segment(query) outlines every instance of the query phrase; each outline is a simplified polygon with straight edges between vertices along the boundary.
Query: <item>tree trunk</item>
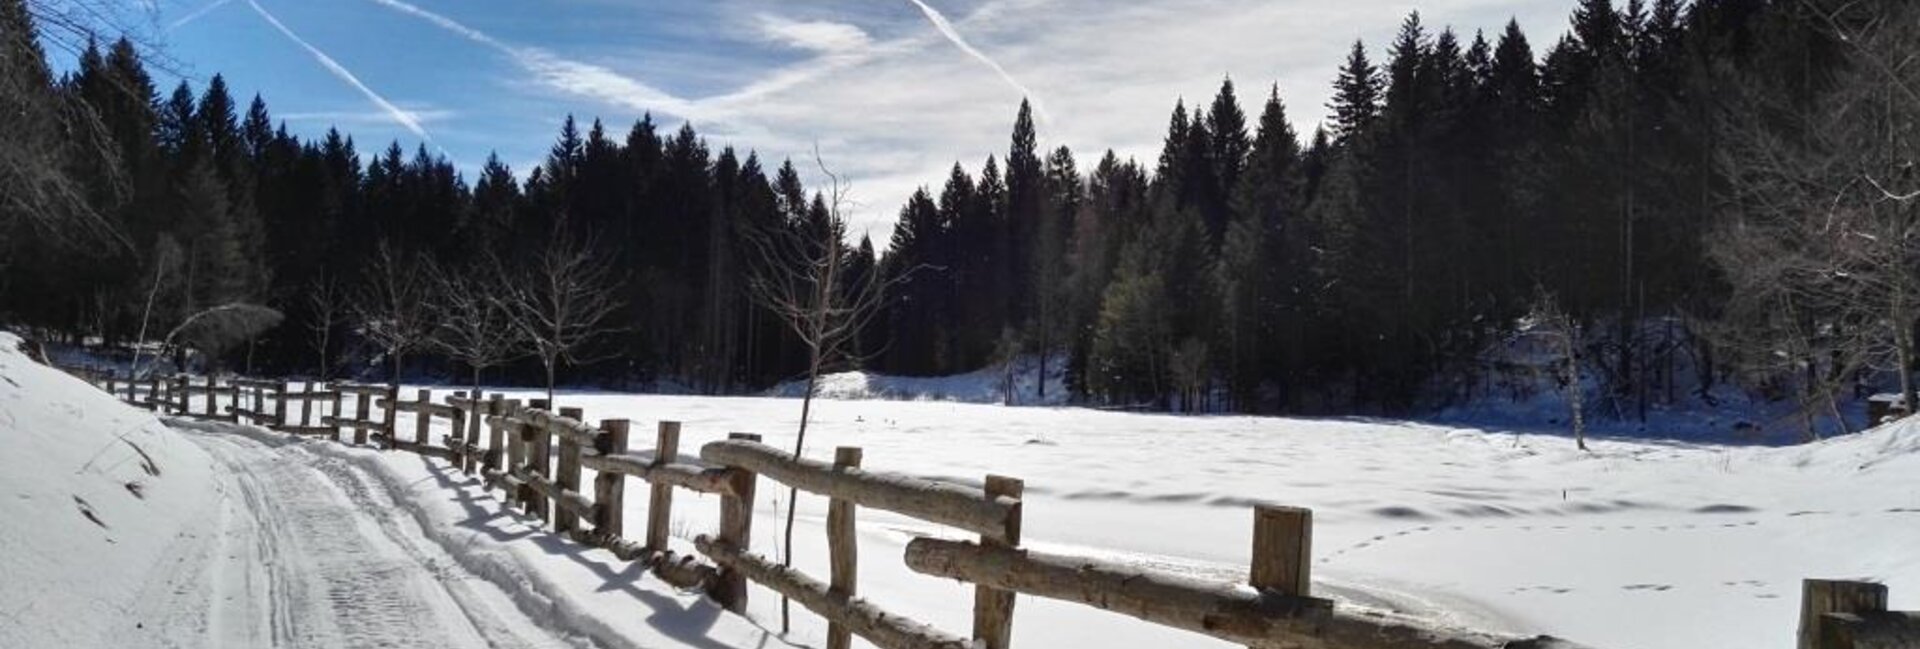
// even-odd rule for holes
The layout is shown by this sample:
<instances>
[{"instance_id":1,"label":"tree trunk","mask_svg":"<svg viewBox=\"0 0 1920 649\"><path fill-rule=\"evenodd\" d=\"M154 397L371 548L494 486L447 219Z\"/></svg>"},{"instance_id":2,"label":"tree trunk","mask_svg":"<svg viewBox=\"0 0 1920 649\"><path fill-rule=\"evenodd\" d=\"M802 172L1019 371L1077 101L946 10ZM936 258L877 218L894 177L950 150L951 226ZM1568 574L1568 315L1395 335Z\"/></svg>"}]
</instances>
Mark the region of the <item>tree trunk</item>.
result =
<instances>
[{"instance_id":1,"label":"tree trunk","mask_svg":"<svg viewBox=\"0 0 1920 649\"><path fill-rule=\"evenodd\" d=\"M817 346L812 346L810 353L808 380L803 398L802 415L794 448L793 457L799 459L804 449L805 437L810 416L810 409L822 363L821 355L823 351ZM792 564L792 543L796 511L797 487L790 486L787 504L788 509L784 527L782 557L782 566L790 568ZM781 607L782 627L782 635L790 633L790 613L791 599L783 595Z\"/></svg>"}]
</instances>

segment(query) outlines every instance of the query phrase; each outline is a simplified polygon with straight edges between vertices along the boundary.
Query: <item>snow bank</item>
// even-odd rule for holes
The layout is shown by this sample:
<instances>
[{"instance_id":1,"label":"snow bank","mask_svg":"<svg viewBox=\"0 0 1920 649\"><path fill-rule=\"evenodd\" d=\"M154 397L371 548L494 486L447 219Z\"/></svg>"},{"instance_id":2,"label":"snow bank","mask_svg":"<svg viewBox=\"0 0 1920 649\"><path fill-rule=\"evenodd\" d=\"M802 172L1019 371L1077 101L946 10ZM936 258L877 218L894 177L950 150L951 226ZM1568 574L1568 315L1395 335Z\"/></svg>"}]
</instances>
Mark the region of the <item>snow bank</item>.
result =
<instances>
[{"instance_id":1,"label":"snow bank","mask_svg":"<svg viewBox=\"0 0 1920 649\"><path fill-rule=\"evenodd\" d=\"M997 365L962 374L928 377L897 376L856 371L828 374L821 377L816 395L824 399L853 400L945 401L985 404L1000 404L1006 401L1007 370ZM1012 378L1014 386L1014 405L1060 405L1068 402L1068 392L1065 385L1065 359L1063 355L1050 360L1044 380L1039 369L1038 357L1028 356L1016 361ZM767 392L765 396L795 398L804 396L807 381L803 378L782 383Z\"/></svg>"},{"instance_id":2,"label":"snow bank","mask_svg":"<svg viewBox=\"0 0 1920 649\"><path fill-rule=\"evenodd\" d=\"M75 377L33 362L18 350L19 338L0 331L0 522L0 636L0 647L124 646L142 627L140 612L169 594L142 592L148 575L166 570L183 547L198 546L198 524L213 508L215 493L210 457L147 413L124 405Z\"/></svg>"}]
</instances>

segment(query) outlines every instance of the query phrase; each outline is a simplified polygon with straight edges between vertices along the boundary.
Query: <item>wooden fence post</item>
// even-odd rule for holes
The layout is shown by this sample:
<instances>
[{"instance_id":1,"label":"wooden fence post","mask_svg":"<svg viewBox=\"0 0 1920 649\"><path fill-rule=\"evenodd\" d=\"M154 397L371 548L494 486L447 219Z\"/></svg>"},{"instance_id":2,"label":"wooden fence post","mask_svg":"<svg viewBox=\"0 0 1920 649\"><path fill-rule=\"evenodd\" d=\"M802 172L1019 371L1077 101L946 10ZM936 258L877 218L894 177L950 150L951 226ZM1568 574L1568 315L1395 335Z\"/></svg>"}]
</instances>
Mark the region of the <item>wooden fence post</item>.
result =
<instances>
[{"instance_id":1,"label":"wooden fence post","mask_svg":"<svg viewBox=\"0 0 1920 649\"><path fill-rule=\"evenodd\" d=\"M983 644L985 649L1008 649L1010 642L1011 625L1015 600L1015 592L976 585L974 621L974 639ZM998 534L982 534L981 546L1016 548L1020 542L1020 508L1015 508L1009 518L1006 529ZM984 487L987 498L1008 497L1018 499L1023 496L1024 484L1021 480L1002 476L988 475Z\"/></svg>"},{"instance_id":2,"label":"wooden fence post","mask_svg":"<svg viewBox=\"0 0 1920 649\"><path fill-rule=\"evenodd\" d=\"M722 496L720 504L720 525L718 539L743 553L750 549L753 504L755 500L756 476L751 472L737 467L729 469L728 480L731 494ZM748 601L745 575L736 569L722 567L710 592L716 601L729 611L744 613ZM728 438L757 442L761 440L760 434L731 433Z\"/></svg>"},{"instance_id":3,"label":"wooden fence post","mask_svg":"<svg viewBox=\"0 0 1920 649\"><path fill-rule=\"evenodd\" d=\"M667 551L671 520L673 486L655 482L650 487L647 534L645 547L651 551L658 553ZM681 422L673 421L660 421L657 430L657 441L653 466L663 466L677 459Z\"/></svg>"},{"instance_id":4,"label":"wooden fence post","mask_svg":"<svg viewBox=\"0 0 1920 649\"><path fill-rule=\"evenodd\" d=\"M838 498L830 500L827 522L831 577L830 592L849 599L857 596L857 543L855 505ZM840 447L835 450L834 469L840 472L858 470L862 461L862 449L855 447ZM827 649L850 649L851 632L845 625L836 621L829 621Z\"/></svg>"},{"instance_id":5,"label":"wooden fence post","mask_svg":"<svg viewBox=\"0 0 1920 649\"><path fill-rule=\"evenodd\" d=\"M274 394L274 417L275 427L283 428L291 424L287 406L287 392L292 382L282 380L276 381L277 389Z\"/></svg>"},{"instance_id":6,"label":"wooden fence post","mask_svg":"<svg viewBox=\"0 0 1920 649\"><path fill-rule=\"evenodd\" d=\"M217 398L217 394L215 390L217 386L217 378L211 374L206 375L206 398L204 406L204 417L211 420L217 416L216 408Z\"/></svg>"},{"instance_id":7,"label":"wooden fence post","mask_svg":"<svg viewBox=\"0 0 1920 649\"><path fill-rule=\"evenodd\" d=\"M595 498L597 506L598 520L594 521L595 533L608 541L618 538L623 534L624 475L614 472L602 471L597 474L595 484ZM625 419L608 419L601 422L601 429L606 432L598 437L598 450L602 457L625 453L628 449L630 430L630 421Z\"/></svg>"},{"instance_id":8,"label":"wooden fence post","mask_svg":"<svg viewBox=\"0 0 1920 649\"><path fill-rule=\"evenodd\" d=\"M176 414L183 416L190 414L189 405L189 378L185 375L178 375L174 378L173 391L175 392L174 397L177 403L174 409Z\"/></svg>"},{"instance_id":9,"label":"wooden fence post","mask_svg":"<svg viewBox=\"0 0 1920 649\"><path fill-rule=\"evenodd\" d=\"M253 397L253 423L259 425L266 416L265 406L266 400L265 389L258 385L252 387Z\"/></svg>"},{"instance_id":10,"label":"wooden fence post","mask_svg":"<svg viewBox=\"0 0 1920 649\"><path fill-rule=\"evenodd\" d=\"M317 400L313 398L317 383L311 379L302 382L304 387L302 397L298 402L300 406L300 427L305 428L310 427L312 413L317 404Z\"/></svg>"},{"instance_id":11,"label":"wooden fence post","mask_svg":"<svg viewBox=\"0 0 1920 649\"><path fill-rule=\"evenodd\" d=\"M413 442L418 446L424 446L430 444L431 415L427 407L432 404L431 390L423 388L416 391L418 402L422 407L417 411L415 421L415 434Z\"/></svg>"},{"instance_id":12,"label":"wooden fence post","mask_svg":"<svg viewBox=\"0 0 1920 649\"><path fill-rule=\"evenodd\" d=\"M397 437L397 428L399 392L398 382L388 384L385 391L387 407L383 409L382 427L387 441L387 450L397 450L399 446L399 441Z\"/></svg>"},{"instance_id":13,"label":"wooden fence post","mask_svg":"<svg viewBox=\"0 0 1920 649\"><path fill-rule=\"evenodd\" d=\"M1287 595L1306 597L1311 595L1311 555L1312 511L1304 508L1261 505L1254 508L1254 530L1249 584L1258 589L1272 590Z\"/></svg>"},{"instance_id":14,"label":"wooden fence post","mask_svg":"<svg viewBox=\"0 0 1920 649\"><path fill-rule=\"evenodd\" d=\"M488 438L488 445L483 448L480 460L480 468L483 474L486 469L498 470L501 464L503 436L499 427L490 427ZM495 393L490 396L484 413L491 416L505 416L507 405L503 394ZM474 418L475 446L481 446L478 437L484 417L477 413Z\"/></svg>"},{"instance_id":15,"label":"wooden fence post","mask_svg":"<svg viewBox=\"0 0 1920 649\"><path fill-rule=\"evenodd\" d=\"M1852 643L1840 640L1837 626L1824 617L1829 613L1877 613L1887 611L1888 591L1884 584L1853 581L1806 579L1803 583L1801 616L1798 634L1798 649L1851 649Z\"/></svg>"},{"instance_id":16,"label":"wooden fence post","mask_svg":"<svg viewBox=\"0 0 1920 649\"><path fill-rule=\"evenodd\" d=\"M363 422L370 420L371 414L371 403L373 399L373 394L366 391L358 391L356 395L356 420ZM357 424L354 428L355 445L364 445L368 444L368 430L363 426Z\"/></svg>"},{"instance_id":17,"label":"wooden fence post","mask_svg":"<svg viewBox=\"0 0 1920 649\"><path fill-rule=\"evenodd\" d=\"M487 469L511 472L511 465L507 464L511 458L513 448L517 443L517 431L509 431L505 424L490 426L490 445L485 458ZM500 400L502 395L495 394L496 400L490 403L491 414L500 417L509 417L519 409L519 400ZM513 494L508 494L509 500ZM509 432L515 433L509 436Z\"/></svg>"},{"instance_id":18,"label":"wooden fence post","mask_svg":"<svg viewBox=\"0 0 1920 649\"><path fill-rule=\"evenodd\" d=\"M521 439L526 448L523 466L529 475L536 473L551 478L550 448L550 434L543 428L528 425L521 428ZM529 485L522 488L523 511L528 514L538 516L544 524L551 520L547 502ZM551 401L547 399L531 399L531 408L550 412Z\"/></svg>"},{"instance_id":19,"label":"wooden fence post","mask_svg":"<svg viewBox=\"0 0 1920 649\"><path fill-rule=\"evenodd\" d=\"M580 462L581 450L574 438L567 436L560 436L553 483L556 497L563 496L567 491L580 492ZM558 533L564 534L578 528L579 519L576 513L554 503L548 503L553 509L554 530ZM577 407L562 407L560 411L561 416L578 421L584 421L584 411Z\"/></svg>"}]
</instances>

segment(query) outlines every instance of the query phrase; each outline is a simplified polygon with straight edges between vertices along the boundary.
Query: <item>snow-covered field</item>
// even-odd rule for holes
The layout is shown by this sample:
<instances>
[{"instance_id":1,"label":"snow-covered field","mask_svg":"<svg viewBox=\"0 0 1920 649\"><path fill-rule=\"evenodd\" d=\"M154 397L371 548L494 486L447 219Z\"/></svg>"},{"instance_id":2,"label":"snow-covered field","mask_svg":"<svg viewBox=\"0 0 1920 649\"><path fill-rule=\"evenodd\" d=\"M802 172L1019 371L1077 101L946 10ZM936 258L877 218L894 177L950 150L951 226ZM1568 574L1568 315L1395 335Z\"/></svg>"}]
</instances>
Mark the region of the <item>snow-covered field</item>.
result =
<instances>
[{"instance_id":1,"label":"snow-covered field","mask_svg":"<svg viewBox=\"0 0 1920 649\"><path fill-rule=\"evenodd\" d=\"M479 490L416 457L293 439L251 427L171 421L171 427L55 370L37 365L14 351L15 338L0 332L0 556L0 647L589 647L779 647L787 644L690 593L676 593L627 564L592 556L535 530L518 517L502 516Z\"/></svg>"},{"instance_id":2,"label":"snow-covered field","mask_svg":"<svg viewBox=\"0 0 1920 649\"><path fill-rule=\"evenodd\" d=\"M1316 589L1327 595L1491 630L1552 634L1600 648L1765 647L1792 643L1802 577L1865 578L1889 582L1895 609L1920 609L1920 428L1902 424L1807 446L1776 448L1604 439L1582 454L1566 438L1381 421L1167 416L922 401L817 401L807 455L826 459L838 444L864 447L866 467L973 482L992 472L1026 480L1024 534L1028 547L1096 554L1237 581L1247 569L1254 501L1313 507ZM675 593L602 551L580 549L505 515L474 483L420 457L232 433L173 433L147 425L145 438L183 467L139 505L123 503L122 474L69 474L103 443L63 451L8 444L0 460L0 517L36 525L6 527L4 543L41 549L57 571L0 552L0 618L16 619L124 619L142 600L121 581L96 585L93 574L140 574L158 550L127 559L118 573L64 555L83 542L203 532L207 515L194 507L253 471L273 482L303 477L353 510L365 537L400 548L390 561L426 565L455 578L418 578L432 587L412 625L444 623L454 610L539 635L528 644L618 636L640 646L758 647L775 640L689 594ZM735 430L762 433L772 445L790 446L800 404L793 399L647 396L563 393L559 405L583 407L589 418L622 417L635 420L634 447L650 447L653 420L684 421L683 453ZM970 587L909 572L900 561L903 547L914 535L952 533L881 512L860 512L861 595L893 610L962 634L970 627ZM1230 645L1075 605L1022 597L1014 620L1017 647L1224 647ZM0 433L35 440L24 431L140 417L92 395L36 393L45 379L2 350L0 374L30 387L0 385ZM826 575L825 500L802 495L795 561L810 574ZM787 490L762 479L752 543L759 552L774 554ZM715 528L717 501L677 492L673 531L682 540ZM115 528L104 532L72 511L68 484L95 489L83 494ZM778 596L755 589L750 612L759 626L778 629ZM824 624L798 609L792 643L823 646ZM171 513L116 523L125 508L167 504ZM30 584L76 593L61 600L20 593L21 574ZM106 631L83 628L84 636L25 636L85 646ZM646 499L628 496L629 529L645 519ZM485 591L470 598L454 591L449 580ZM24 479L14 469L29 462L45 469Z\"/></svg>"}]
</instances>

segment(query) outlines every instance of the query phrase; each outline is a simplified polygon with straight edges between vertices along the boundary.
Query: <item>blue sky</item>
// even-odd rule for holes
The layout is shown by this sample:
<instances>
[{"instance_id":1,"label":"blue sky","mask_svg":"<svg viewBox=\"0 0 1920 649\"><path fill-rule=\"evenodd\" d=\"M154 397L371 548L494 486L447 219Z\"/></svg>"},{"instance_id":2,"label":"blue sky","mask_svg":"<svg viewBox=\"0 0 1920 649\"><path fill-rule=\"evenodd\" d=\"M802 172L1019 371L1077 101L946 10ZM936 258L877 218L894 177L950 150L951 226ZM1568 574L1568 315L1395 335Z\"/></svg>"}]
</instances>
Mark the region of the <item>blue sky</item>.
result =
<instances>
[{"instance_id":1,"label":"blue sky","mask_svg":"<svg viewBox=\"0 0 1920 649\"><path fill-rule=\"evenodd\" d=\"M1150 161L1155 155L1168 112L1177 98L1206 102L1226 75L1232 75L1250 112L1274 83L1303 134L1320 122L1334 70L1355 37L1380 53L1406 13L1418 7L1429 27L1496 33L1510 16L1519 19L1538 52L1564 32L1572 0L1344 0L815 0L147 0L169 53L198 90L217 71L243 100L258 91L293 132L311 138L333 125L354 135L365 154L396 138L409 149L423 138L469 173L493 150L522 174L543 156L565 114L601 118L619 135L647 110L667 129L689 120L714 145L758 150L769 161L809 159L816 143L827 164L850 180L855 228L884 242L899 207L916 186L939 183L956 160L975 170L989 154L1004 154L1013 113L1023 94L1039 102L1042 146L1069 145L1087 167L1105 148Z\"/></svg>"}]
</instances>

